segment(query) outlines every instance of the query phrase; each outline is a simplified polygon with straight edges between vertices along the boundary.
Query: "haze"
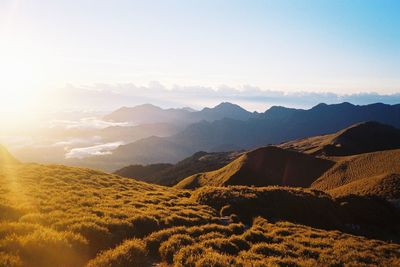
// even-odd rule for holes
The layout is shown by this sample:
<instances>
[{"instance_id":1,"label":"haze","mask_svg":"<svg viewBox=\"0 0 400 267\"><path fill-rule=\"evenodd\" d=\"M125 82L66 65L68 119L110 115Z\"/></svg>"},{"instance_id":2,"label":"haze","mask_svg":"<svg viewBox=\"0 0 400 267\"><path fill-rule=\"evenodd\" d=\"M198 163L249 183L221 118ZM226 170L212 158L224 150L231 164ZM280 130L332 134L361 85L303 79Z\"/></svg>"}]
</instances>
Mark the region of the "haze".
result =
<instances>
[{"instance_id":1,"label":"haze","mask_svg":"<svg viewBox=\"0 0 400 267\"><path fill-rule=\"evenodd\" d=\"M52 108L82 108L86 105L77 106L60 96L60 91L70 92L72 87L95 89L111 92L120 84L151 87L149 83L156 81L169 89L179 88L183 93L189 87L196 87L196 93L201 92L203 87L217 89L227 87L242 90L244 86L257 87L260 91L270 90L284 92L328 92L340 95L371 92L387 95L398 93L400 85L400 19L398 15L400 4L396 1L196 1L54 1L6 0L0 2L0 97L2 114L25 117L34 110L42 109L52 104ZM264 110L265 106L256 105L251 101L246 101L245 106L250 109ZM96 108L103 109L117 108L111 99ZM197 103L187 103L199 108L218 101L214 100ZM164 106L183 106L178 103L164 103Z\"/></svg>"}]
</instances>

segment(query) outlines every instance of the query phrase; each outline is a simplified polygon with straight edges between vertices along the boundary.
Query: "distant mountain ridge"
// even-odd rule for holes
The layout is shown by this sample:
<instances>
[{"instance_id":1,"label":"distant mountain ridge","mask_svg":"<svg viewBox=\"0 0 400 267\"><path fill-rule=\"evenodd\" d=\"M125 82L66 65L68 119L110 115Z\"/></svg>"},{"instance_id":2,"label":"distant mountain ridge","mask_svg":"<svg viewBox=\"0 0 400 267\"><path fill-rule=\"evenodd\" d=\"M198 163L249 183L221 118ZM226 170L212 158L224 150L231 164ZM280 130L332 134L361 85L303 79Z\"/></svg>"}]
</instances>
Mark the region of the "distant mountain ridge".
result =
<instances>
[{"instance_id":1,"label":"distant mountain ridge","mask_svg":"<svg viewBox=\"0 0 400 267\"><path fill-rule=\"evenodd\" d=\"M123 107L103 117L105 120L117 122L130 122L138 124L147 123L164 123L185 124L198 122L203 120L208 121L213 121L225 118L230 118L240 120L245 120L257 116L258 113L252 113L235 104L227 102L223 102L212 108L205 108L200 111L196 111L188 108L175 108L165 109L149 104L145 104L133 107Z\"/></svg>"},{"instance_id":2,"label":"distant mountain ridge","mask_svg":"<svg viewBox=\"0 0 400 267\"><path fill-rule=\"evenodd\" d=\"M334 133L355 124L367 121L374 121L400 128L400 104L394 105L388 105L380 103L362 106L345 103L331 105L320 104L308 110L279 107L274 107L247 120L237 120L225 117L214 121L202 121L191 124L178 133L168 137L155 137L147 138L119 147L114 153L95 160L106 165L89 165L95 167L103 168L108 164L107 170L115 170L133 164L174 163L198 151L214 151L218 147L230 149L233 145L240 149L252 149L270 144L276 144L306 137ZM119 162L113 166L112 162Z\"/></svg>"}]
</instances>

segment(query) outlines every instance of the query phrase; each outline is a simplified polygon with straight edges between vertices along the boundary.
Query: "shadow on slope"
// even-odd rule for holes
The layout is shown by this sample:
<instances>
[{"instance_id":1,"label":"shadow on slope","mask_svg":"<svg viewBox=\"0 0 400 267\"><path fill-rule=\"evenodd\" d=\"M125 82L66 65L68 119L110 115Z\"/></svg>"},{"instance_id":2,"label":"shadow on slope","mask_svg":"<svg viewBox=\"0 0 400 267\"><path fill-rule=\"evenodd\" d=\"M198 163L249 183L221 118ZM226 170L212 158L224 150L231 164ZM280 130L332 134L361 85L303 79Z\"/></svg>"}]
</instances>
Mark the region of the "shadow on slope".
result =
<instances>
[{"instance_id":1,"label":"shadow on slope","mask_svg":"<svg viewBox=\"0 0 400 267\"><path fill-rule=\"evenodd\" d=\"M132 165L121 169L115 172L117 174L126 177L134 178L143 181L163 185L172 186L189 176L197 173L215 170L220 168L229 163L240 155L240 152L217 152L209 153L201 151L196 153L189 157L173 165L171 164L153 164L144 166L142 165Z\"/></svg>"},{"instance_id":2,"label":"shadow on slope","mask_svg":"<svg viewBox=\"0 0 400 267\"><path fill-rule=\"evenodd\" d=\"M267 187L257 188L241 186L231 187L204 187L196 190L191 197L201 204L208 205L220 211L221 216L228 216L234 214L248 225L254 217L261 216L271 221L288 221L324 229L335 229L358 235L387 240L400 241L400 212L388 202L379 198L355 196L349 196L336 199L321 191L296 188L274 187Z\"/></svg>"},{"instance_id":3,"label":"shadow on slope","mask_svg":"<svg viewBox=\"0 0 400 267\"><path fill-rule=\"evenodd\" d=\"M289 142L279 145L280 147L294 150L314 155L339 156L344 156L393 149L400 148L400 130L392 126L370 121L353 125L336 133L327 135L306 138Z\"/></svg>"},{"instance_id":4,"label":"shadow on slope","mask_svg":"<svg viewBox=\"0 0 400 267\"><path fill-rule=\"evenodd\" d=\"M207 185L217 186L232 185L266 186L271 185L280 185L289 186L308 187L327 170L335 164L331 160L318 158L298 152L286 150L272 146L268 146L248 152L224 167L215 171L196 174L185 179L176 185L177 188L191 189Z\"/></svg>"}]
</instances>

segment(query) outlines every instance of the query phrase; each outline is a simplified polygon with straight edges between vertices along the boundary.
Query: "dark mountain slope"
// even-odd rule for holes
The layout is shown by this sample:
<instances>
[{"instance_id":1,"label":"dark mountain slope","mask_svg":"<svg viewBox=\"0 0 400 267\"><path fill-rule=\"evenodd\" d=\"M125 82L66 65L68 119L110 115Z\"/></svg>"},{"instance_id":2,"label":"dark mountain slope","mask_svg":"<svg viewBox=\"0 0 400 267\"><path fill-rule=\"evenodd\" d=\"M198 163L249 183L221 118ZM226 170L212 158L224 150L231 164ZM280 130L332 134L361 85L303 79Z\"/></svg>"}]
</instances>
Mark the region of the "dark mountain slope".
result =
<instances>
[{"instance_id":1,"label":"dark mountain slope","mask_svg":"<svg viewBox=\"0 0 400 267\"><path fill-rule=\"evenodd\" d=\"M368 121L375 121L396 127L400 127L400 105L375 104L363 106L358 106L346 103L332 105L320 104L308 110L290 109L279 107L274 107L246 121L237 120L226 118L211 122L203 121L189 125L186 129L172 136L155 140L151 138L145 139L126 145L123 155L125 164L113 166L114 170L130 164L146 164L163 162L174 163L198 151L213 151L217 147L230 147L234 145L243 149L252 149L270 144L276 144L286 141L318 135L333 133L357 123ZM114 154L105 158L108 164L115 161ZM169 145L160 145L160 143L168 143ZM147 145L143 150L143 143ZM168 158L168 154L174 156ZM97 168L103 168L101 164Z\"/></svg>"},{"instance_id":2,"label":"dark mountain slope","mask_svg":"<svg viewBox=\"0 0 400 267\"><path fill-rule=\"evenodd\" d=\"M277 144L285 141L312 136L336 132L357 123L368 121L375 121L396 127L400 127L400 105L395 105L375 104L363 106L358 106L347 103L332 105L320 104L311 109L307 110L290 109L279 107L273 107L260 116L244 121L229 119L224 119L212 122L202 122L191 125L181 132L173 136L169 137L169 141L178 142L182 145L189 147L194 147L196 151L201 150L209 151L208 150L219 145L228 144L234 144L244 149L254 148L269 144Z\"/></svg>"},{"instance_id":3,"label":"dark mountain slope","mask_svg":"<svg viewBox=\"0 0 400 267\"><path fill-rule=\"evenodd\" d=\"M353 155L358 154L377 151L400 148L400 129L387 125L376 122L366 122L353 125L336 133L327 135L311 137L292 141L279 145L282 148L295 150L314 155L339 156Z\"/></svg>"},{"instance_id":4,"label":"dark mountain slope","mask_svg":"<svg viewBox=\"0 0 400 267\"><path fill-rule=\"evenodd\" d=\"M141 165L132 165L121 169L115 172L115 173L119 175L136 179L147 182L170 186L174 185L183 179L189 176L197 173L210 171L218 169L229 163L241 154L237 152L216 152L212 153L202 152L198 152L174 165L170 164L153 164L145 166Z\"/></svg>"},{"instance_id":5,"label":"dark mountain slope","mask_svg":"<svg viewBox=\"0 0 400 267\"><path fill-rule=\"evenodd\" d=\"M310 186L317 178L332 166L334 162L327 160L292 151L282 149L277 147L270 146L261 148L248 152L224 167L215 171L196 174L185 179L176 185L177 188L191 189L207 185L217 186L236 185L263 186L276 185L306 187Z\"/></svg>"}]
</instances>

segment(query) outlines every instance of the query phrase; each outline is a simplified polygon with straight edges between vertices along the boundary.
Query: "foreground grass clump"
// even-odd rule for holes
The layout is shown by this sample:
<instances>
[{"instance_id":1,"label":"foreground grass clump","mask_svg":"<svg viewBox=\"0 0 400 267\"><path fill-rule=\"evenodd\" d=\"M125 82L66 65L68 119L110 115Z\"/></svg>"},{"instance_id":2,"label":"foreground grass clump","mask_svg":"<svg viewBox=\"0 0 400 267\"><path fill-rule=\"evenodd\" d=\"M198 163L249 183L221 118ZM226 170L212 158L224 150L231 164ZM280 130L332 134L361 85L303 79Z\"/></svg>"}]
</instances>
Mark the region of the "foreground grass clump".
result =
<instances>
[{"instance_id":1,"label":"foreground grass clump","mask_svg":"<svg viewBox=\"0 0 400 267\"><path fill-rule=\"evenodd\" d=\"M234 186L230 187L203 187L193 192L192 197L197 202L210 206L219 211L221 216L237 216L242 221L248 224L258 215L273 221L283 220L329 230L339 230L350 233L384 240L400 242L400 213L398 209L387 201L377 197L351 195L343 197L334 198L323 192L314 190L273 186L269 187L258 187Z\"/></svg>"},{"instance_id":2,"label":"foreground grass clump","mask_svg":"<svg viewBox=\"0 0 400 267\"><path fill-rule=\"evenodd\" d=\"M134 239L126 241L114 249L108 250L102 253L94 259L90 261L87 265L87 267L107 267L111 266L116 267L132 266L133 267L138 266L142 266L146 265L147 259L147 254L145 246L143 242L137 239Z\"/></svg>"},{"instance_id":3,"label":"foreground grass clump","mask_svg":"<svg viewBox=\"0 0 400 267\"><path fill-rule=\"evenodd\" d=\"M179 249L175 251L173 258L173 266L303 266L397 266L400 262L400 245L386 243L382 241L371 240L342 233L338 231L327 231L285 222L276 223L272 224L260 217L254 221L252 226L240 234L227 234L223 237L210 238L206 240L186 234L185 239L190 241L186 245L182 243ZM171 239L174 240L183 235L176 235L161 244L160 251L165 246L169 245Z\"/></svg>"},{"instance_id":4,"label":"foreground grass clump","mask_svg":"<svg viewBox=\"0 0 400 267\"><path fill-rule=\"evenodd\" d=\"M128 249L130 243L118 247L124 240L144 237L156 231L173 227L202 225L216 220L217 213L210 207L199 204L189 198L190 194L169 188L147 184L133 180L92 170L55 165L21 164L4 166L0 170L0 236L1 266L81 266L102 252L107 251L102 257L95 259L99 262L106 262L106 258L113 262L125 262L121 257L129 256L126 262L131 262L130 258L140 258L135 250ZM117 247L117 251L109 252L109 250Z\"/></svg>"}]
</instances>

